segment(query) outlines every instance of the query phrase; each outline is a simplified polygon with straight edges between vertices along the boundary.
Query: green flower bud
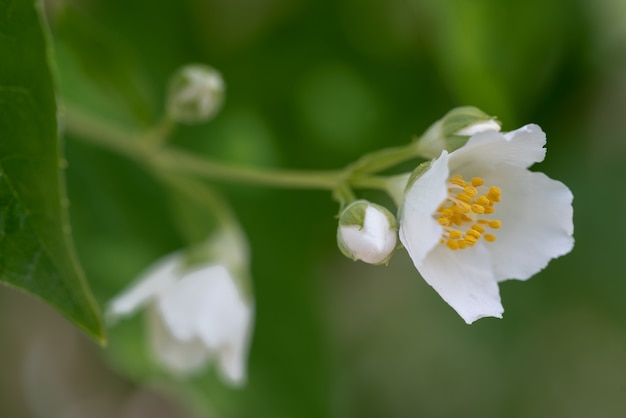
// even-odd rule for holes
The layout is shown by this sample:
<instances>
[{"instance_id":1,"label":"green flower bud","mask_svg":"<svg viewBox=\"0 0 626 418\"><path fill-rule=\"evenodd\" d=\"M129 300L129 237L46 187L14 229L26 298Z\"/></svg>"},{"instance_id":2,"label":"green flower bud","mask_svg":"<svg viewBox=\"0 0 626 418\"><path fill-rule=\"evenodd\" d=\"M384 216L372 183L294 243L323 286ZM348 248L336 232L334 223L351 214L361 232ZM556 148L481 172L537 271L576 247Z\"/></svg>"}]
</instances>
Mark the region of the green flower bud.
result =
<instances>
[{"instance_id":1,"label":"green flower bud","mask_svg":"<svg viewBox=\"0 0 626 418\"><path fill-rule=\"evenodd\" d=\"M219 72L213 68L202 64L186 65L173 75L170 81L167 102L167 116L177 122L189 124L199 123L207 121L214 117L221 108L224 98L225 84Z\"/></svg>"},{"instance_id":2,"label":"green flower bud","mask_svg":"<svg viewBox=\"0 0 626 418\"><path fill-rule=\"evenodd\" d=\"M352 203L345 208L340 217L337 234L338 247L345 256L354 260L360 260L372 264L380 264L387 263L396 247L397 237L397 222L395 217L390 211L383 207L364 200L359 200Z\"/></svg>"},{"instance_id":3,"label":"green flower bud","mask_svg":"<svg viewBox=\"0 0 626 418\"><path fill-rule=\"evenodd\" d=\"M451 152L463 146L471 136L477 133L491 130L496 131L500 131L500 123L493 117L488 115L475 107L467 106L453 109L446 114L443 118L431 125L421 138L419 143L421 155L427 158L437 158L443 150Z\"/></svg>"}]
</instances>

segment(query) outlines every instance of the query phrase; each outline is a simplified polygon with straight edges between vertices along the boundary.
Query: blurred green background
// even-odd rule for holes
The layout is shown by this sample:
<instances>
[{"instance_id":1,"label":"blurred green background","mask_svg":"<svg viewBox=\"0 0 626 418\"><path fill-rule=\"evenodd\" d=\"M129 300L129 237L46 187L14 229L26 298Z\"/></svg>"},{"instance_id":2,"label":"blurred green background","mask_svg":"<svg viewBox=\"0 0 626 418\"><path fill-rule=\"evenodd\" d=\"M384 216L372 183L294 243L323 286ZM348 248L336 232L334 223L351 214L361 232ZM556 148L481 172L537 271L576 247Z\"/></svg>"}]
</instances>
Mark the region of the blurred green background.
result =
<instances>
[{"instance_id":1,"label":"blurred green background","mask_svg":"<svg viewBox=\"0 0 626 418\"><path fill-rule=\"evenodd\" d=\"M506 131L534 121L548 134L548 159L537 168L568 185L573 190L576 246L571 254L555 261L528 282L505 282L500 286L505 312L503 320L488 318L469 326L421 279L403 250L397 253L387 268L364 265L343 258L335 245L336 206L325 192L278 190L219 183L218 187L228 196L250 239L257 313L249 365L249 385L243 390L227 389L209 372L191 380L171 380L157 370L148 355L141 315L111 328L109 348L101 350L42 303L11 290L0 287L0 416L12 418L189 417L356 418L405 417L626 417L626 281L623 264L626 248L626 196L621 180L626 162L626 0L543 1L453 0L94 0L84 1L48 0L45 5L54 45L54 70L63 102L131 129L148 128L161 117L168 77L185 63L202 62L220 69L228 86L224 110L209 124L177 129L173 144L226 161L255 166L295 168L339 168L374 149L404 144L453 107L471 104L499 117ZM103 305L153 260L184 245L163 188L134 163L68 136L65 140L73 228L78 251L98 301ZM362 196L377 200L379 194L366 192Z\"/></svg>"}]
</instances>

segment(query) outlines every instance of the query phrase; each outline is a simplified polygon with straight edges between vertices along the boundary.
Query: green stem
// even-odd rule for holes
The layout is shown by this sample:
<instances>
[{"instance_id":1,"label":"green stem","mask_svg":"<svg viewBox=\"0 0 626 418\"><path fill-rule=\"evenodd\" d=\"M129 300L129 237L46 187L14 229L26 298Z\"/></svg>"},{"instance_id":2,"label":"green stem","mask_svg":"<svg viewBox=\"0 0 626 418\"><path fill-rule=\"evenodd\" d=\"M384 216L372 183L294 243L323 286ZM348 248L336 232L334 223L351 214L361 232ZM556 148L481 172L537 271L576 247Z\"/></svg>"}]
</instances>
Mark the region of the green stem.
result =
<instances>
[{"instance_id":1,"label":"green stem","mask_svg":"<svg viewBox=\"0 0 626 418\"><path fill-rule=\"evenodd\" d=\"M354 177L349 181L349 185L354 188L376 189L379 190L386 190L388 186L388 176L368 176L366 177Z\"/></svg>"},{"instance_id":2,"label":"green stem","mask_svg":"<svg viewBox=\"0 0 626 418\"><path fill-rule=\"evenodd\" d=\"M420 156L419 142L412 142L404 146L381 149L365 155L349 166L351 173L356 174L367 174L380 172L387 169Z\"/></svg>"},{"instance_id":3,"label":"green stem","mask_svg":"<svg viewBox=\"0 0 626 418\"><path fill-rule=\"evenodd\" d=\"M164 144L172 135L176 127L176 123L168 117L165 117L155 125L152 129L148 130L144 136L143 140L151 142L155 146L159 146Z\"/></svg>"},{"instance_id":4,"label":"green stem","mask_svg":"<svg viewBox=\"0 0 626 418\"><path fill-rule=\"evenodd\" d=\"M288 188L299 188L332 190L339 184L345 181L345 174L344 170L330 171L308 171L263 169L234 166L179 150L160 146L162 139L152 137L162 131L155 130L142 134L132 134L72 108L68 107L64 115L64 124L67 131L86 141L111 150L143 163L147 163L176 172L191 174L215 180L219 180Z\"/></svg>"},{"instance_id":5,"label":"green stem","mask_svg":"<svg viewBox=\"0 0 626 418\"><path fill-rule=\"evenodd\" d=\"M415 141L405 146L383 149L364 156L344 169L316 171L263 169L231 165L163 145L174 126L168 120L153 129L142 133L132 133L111 125L76 109L68 106L64 115L64 124L67 131L86 141L121 154L156 169L163 169L176 173L193 175L209 179L286 188L319 189L337 191L342 188L369 188L386 190L387 184L384 177L368 176L419 156L419 147Z\"/></svg>"},{"instance_id":6,"label":"green stem","mask_svg":"<svg viewBox=\"0 0 626 418\"><path fill-rule=\"evenodd\" d=\"M333 190L343 179L344 171L316 171L282 170L262 169L230 165L222 163L182 151L171 149L163 149L156 158L159 164L171 170L183 173L192 174L211 179L277 187L288 188L322 189Z\"/></svg>"},{"instance_id":7,"label":"green stem","mask_svg":"<svg viewBox=\"0 0 626 418\"><path fill-rule=\"evenodd\" d=\"M137 159L143 153L140 149L139 141L136 139L141 135L131 134L106 122L90 116L74 108L65 105L62 109L62 121L61 125L64 130L82 140L102 147L126 156L133 159Z\"/></svg>"}]
</instances>

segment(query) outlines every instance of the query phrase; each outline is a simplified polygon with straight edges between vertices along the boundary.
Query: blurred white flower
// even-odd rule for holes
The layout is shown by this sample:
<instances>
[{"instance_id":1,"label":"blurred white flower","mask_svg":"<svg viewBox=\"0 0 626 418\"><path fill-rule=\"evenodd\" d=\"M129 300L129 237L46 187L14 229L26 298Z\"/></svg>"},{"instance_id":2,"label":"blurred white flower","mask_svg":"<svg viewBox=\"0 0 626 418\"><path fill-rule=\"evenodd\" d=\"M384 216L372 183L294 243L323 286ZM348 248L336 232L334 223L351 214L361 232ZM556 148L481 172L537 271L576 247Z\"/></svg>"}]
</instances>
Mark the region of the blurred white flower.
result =
<instances>
[{"instance_id":1,"label":"blurred white flower","mask_svg":"<svg viewBox=\"0 0 626 418\"><path fill-rule=\"evenodd\" d=\"M225 264L207 263L189 269L185 267L182 253L174 253L159 260L140 277L136 284L110 302L108 315L113 318L129 315L148 304L149 328L151 346L158 361L166 368L175 373L185 374L200 370L210 359L215 358L220 372L225 381L235 386L244 385L246 378L246 366L253 313L251 304L244 299L231 270Z\"/></svg>"},{"instance_id":2,"label":"blurred white flower","mask_svg":"<svg viewBox=\"0 0 626 418\"><path fill-rule=\"evenodd\" d=\"M473 135L464 146L449 154L445 151L419 176L409 182L400 212L400 239L421 275L468 324L485 316L501 317L503 310L500 300L498 282L508 279L527 279L544 268L550 260L567 253L573 248L572 193L565 185L541 173L528 171L528 167L544 159L546 136L538 125L528 125L512 132L483 131Z\"/></svg>"},{"instance_id":3,"label":"blurred white flower","mask_svg":"<svg viewBox=\"0 0 626 418\"><path fill-rule=\"evenodd\" d=\"M397 222L394 216L385 208L364 200L359 200L350 204L342 213L339 220L337 235L338 245L343 254L354 260L361 260L367 263L374 264L386 263L389 259L396 246L397 238Z\"/></svg>"}]
</instances>

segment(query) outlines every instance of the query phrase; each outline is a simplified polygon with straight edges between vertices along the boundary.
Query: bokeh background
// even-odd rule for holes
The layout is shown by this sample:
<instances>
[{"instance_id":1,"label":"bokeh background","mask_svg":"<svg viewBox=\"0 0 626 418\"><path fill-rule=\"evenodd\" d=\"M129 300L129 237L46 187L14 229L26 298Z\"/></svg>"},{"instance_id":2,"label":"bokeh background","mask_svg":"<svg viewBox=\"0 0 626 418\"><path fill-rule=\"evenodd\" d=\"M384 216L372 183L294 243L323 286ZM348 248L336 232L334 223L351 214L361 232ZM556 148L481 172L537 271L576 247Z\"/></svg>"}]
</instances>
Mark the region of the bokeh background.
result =
<instances>
[{"instance_id":1,"label":"bokeh background","mask_svg":"<svg viewBox=\"0 0 626 418\"><path fill-rule=\"evenodd\" d=\"M145 0L48 0L45 9L52 34L54 69L62 101L129 129L148 128L161 117L168 77L182 65L197 61L218 67L227 82L227 98L222 112L209 124L178 129L172 143L190 150L242 165L294 168L339 168L371 150L405 143L453 107L471 104L499 117L506 131L534 121L548 134L547 161L535 167L570 186L574 194L575 248L571 254L555 261L529 281L501 283L504 319L483 319L468 327L417 274L403 250L396 254L387 268L364 265L342 258L335 245L336 205L327 193L215 184L229 198L250 240L257 312L247 387L236 391L223 386L210 371L191 380L170 379L154 366L146 346L141 315L112 327L108 349L98 347L44 304L10 289L0 287L0 416L10 418L198 417L347 418L412 417L626 417L626 198L625 189L626 144L626 0L191 0L169 1ZM161 185L132 162L67 135L65 142L71 215L78 252L98 301L103 305L155 259L184 245ZM377 200L382 196L367 191L360 196Z\"/></svg>"}]
</instances>

